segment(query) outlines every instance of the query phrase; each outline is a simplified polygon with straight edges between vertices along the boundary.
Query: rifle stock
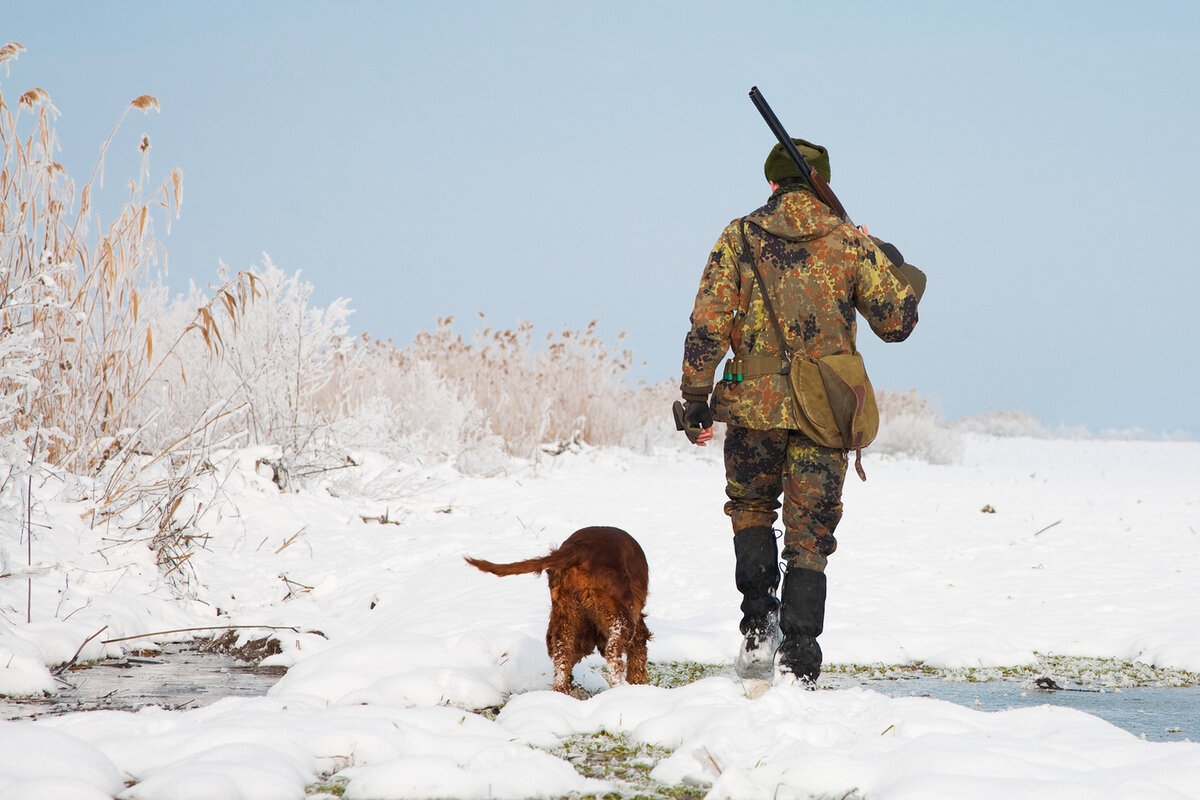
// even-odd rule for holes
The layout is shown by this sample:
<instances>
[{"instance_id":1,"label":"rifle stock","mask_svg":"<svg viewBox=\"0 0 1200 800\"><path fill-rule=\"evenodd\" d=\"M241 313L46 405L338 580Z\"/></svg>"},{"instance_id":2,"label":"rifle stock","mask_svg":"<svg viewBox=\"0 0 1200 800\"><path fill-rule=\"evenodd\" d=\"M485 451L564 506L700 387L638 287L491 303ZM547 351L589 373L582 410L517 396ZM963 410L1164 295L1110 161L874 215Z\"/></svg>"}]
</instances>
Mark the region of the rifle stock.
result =
<instances>
[{"instance_id":1,"label":"rifle stock","mask_svg":"<svg viewBox=\"0 0 1200 800\"><path fill-rule=\"evenodd\" d=\"M843 220L852 223L844 207L829 185L815 169L809 165L797 148L757 87L753 86L749 93L750 98L781 145L800 170L815 193L829 208L836 215Z\"/></svg>"}]
</instances>

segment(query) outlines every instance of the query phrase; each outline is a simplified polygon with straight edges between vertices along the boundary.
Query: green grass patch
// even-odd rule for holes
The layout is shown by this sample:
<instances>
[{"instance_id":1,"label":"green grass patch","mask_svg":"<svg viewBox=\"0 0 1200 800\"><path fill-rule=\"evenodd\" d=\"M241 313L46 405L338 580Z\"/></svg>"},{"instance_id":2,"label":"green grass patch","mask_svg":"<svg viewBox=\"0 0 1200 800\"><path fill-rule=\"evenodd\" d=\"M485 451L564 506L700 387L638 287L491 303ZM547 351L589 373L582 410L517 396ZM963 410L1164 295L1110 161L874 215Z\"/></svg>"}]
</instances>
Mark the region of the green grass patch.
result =
<instances>
[{"instance_id":1,"label":"green grass patch","mask_svg":"<svg viewBox=\"0 0 1200 800\"><path fill-rule=\"evenodd\" d=\"M580 800L699 800L709 791L707 786L668 786L653 780L649 775L659 761L671 754L671 750L631 742L626 734L600 733L569 738L558 748L549 752L567 761L583 776L603 780L615 785L616 790L602 795L590 795Z\"/></svg>"},{"instance_id":2,"label":"green grass patch","mask_svg":"<svg viewBox=\"0 0 1200 800\"><path fill-rule=\"evenodd\" d=\"M348 781L328 776L306 787L305 795L308 800L335 800L343 797Z\"/></svg>"},{"instance_id":3,"label":"green grass patch","mask_svg":"<svg viewBox=\"0 0 1200 800\"><path fill-rule=\"evenodd\" d=\"M1085 686L1092 688L1177 687L1200 686L1200 674L1183 670L1156 667L1149 664L1112 659L1038 654L1037 662L1029 665L990 667L944 668L933 667L920 662L904 665L826 664L822 675L847 677L862 680L900 680L917 677L932 677L954 682L979 683L999 681L1018 682L1032 682L1048 676L1061 685Z\"/></svg>"},{"instance_id":4,"label":"green grass patch","mask_svg":"<svg viewBox=\"0 0 1200 800\"><path fill-rule=\"evenodd\" d=\"M732 675L732 666L728 664L705 664L697 662L683 661L673 662L651 662L647 665L648 669L648 683L664 688L675 688L695 682L699 680L717 675L726 674Z\"/></svg>"}]
</instances>

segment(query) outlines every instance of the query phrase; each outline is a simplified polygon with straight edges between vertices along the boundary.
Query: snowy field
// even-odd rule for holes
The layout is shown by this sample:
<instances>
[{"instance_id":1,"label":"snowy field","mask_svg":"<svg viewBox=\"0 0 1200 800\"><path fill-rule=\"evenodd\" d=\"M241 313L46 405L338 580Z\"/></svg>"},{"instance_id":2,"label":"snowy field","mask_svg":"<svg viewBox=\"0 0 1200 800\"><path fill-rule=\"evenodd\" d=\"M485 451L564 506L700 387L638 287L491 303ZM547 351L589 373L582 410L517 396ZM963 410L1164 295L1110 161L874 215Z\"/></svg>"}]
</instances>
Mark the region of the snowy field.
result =
<instances>
[{"instance_id":1,"label":"snowy field","mask_svg":"<svg viewBox=\"0 0 1200 800\"><path fill-rule=\"evenodd\" d=\"M82 661L147 647L152 640L105 641L178 628L234 625L275 626L284 651L267 661L290 669L265 698L227 698L203 709L90 712L0 724L0 798L281 799L339 791L347 798L511 798L581 796L628 791L618 782L582 777L563 748L582 735L606 733L655 755L651 779L710 798L1200 798L1200 743L1148 742L1082 712L1047 706L989 713L926 698L891 698L870 690L747 687L728 670L678 688L606 687L591 659L575 671L590 700L554 694L543 639L549 602L544 576L488 576L462 563L464 553L502 562L541 554L587 524L622 526L640 541L650 562L650 660L729 664L736 650L738 609L719 449L661 448L650 454L583 448L532 463L481 457L465 474L448 466L404 468L367 454L302 493L280 493L253 449L226 454L188 499L196 523L192 554L165 578L145 540L114 522L92 528L83 484L54 478L34 487L32 547L27 550L15 508L6 509L0 532L0 693L54 691L52 667L76 656ZM1002 438L970 434L958 462L947 466L869 454L865 485L849 476L839 552L832 558L824 650L828 664L914 664L957 670L1028 665L1047 655L1110 658L1200 673L1200 443ZM269 633L246 628L245 641Z\"/></svg>"}]
</instances>

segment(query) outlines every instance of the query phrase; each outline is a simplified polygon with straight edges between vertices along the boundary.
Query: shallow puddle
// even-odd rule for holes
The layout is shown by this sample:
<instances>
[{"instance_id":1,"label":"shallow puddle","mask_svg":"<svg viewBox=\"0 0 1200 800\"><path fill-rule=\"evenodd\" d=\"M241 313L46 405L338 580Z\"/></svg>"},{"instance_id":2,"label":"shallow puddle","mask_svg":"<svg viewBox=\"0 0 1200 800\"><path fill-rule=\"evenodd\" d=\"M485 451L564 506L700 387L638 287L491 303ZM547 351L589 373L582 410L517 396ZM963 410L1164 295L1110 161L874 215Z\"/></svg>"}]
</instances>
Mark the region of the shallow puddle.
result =
<instances>
[{"instance_id":1,"label":"shallow puddle","mask_svg":"<svg viewBox=\"0 0 1200 800\"><path fill-rule=\"evenodd\" d=\"M995 711L1042 705L1064 706L1089 713L1149 741L1200 741L1200 687L1133 687L1117 689L1080 689L1074 688L1042 689L1020 682L994 681L977 683L957 682L930 676L875 680L836 676L829 678L830 689L860 686L890 696L932 697L983 711Z\"/></svg>"},{"instance_id":2,"label":"shallow puddle","mask_svg":"<svg viewBox=\"0 0 1200 800\"><path fill-rule=\"evenodd\" d=\"M134 710L147 706L181 709L201 707L227 696L262 696L285 673L282 667L255 667L224 653L200 650L198 643L167 645L159 652L144 656L130 656L98 662L67 671L57 678L58 690L51 696L35 698L0 698L0 719L32 719L40 716L101 709Z\"/></svg>"}]
</instances>

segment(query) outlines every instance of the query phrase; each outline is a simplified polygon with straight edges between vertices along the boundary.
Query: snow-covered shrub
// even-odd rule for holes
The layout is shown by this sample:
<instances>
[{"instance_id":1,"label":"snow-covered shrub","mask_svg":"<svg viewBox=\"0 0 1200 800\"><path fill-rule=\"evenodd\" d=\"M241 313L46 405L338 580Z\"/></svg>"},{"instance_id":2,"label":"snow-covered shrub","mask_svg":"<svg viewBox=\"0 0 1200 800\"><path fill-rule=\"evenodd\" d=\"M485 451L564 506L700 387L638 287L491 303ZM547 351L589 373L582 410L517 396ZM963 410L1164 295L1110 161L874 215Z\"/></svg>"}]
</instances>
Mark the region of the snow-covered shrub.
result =
<instances>
[{"instance_id":1,"label":"snow-covered shrub","mask_svg":"<svg viewBox=\"0 0 1200 800\"><path fill-rule=\"evenodd\" d=\"M904 392L876 390L876 398L880 413L880 431L870 449L872 453L908 456L936 464L953 464L960 458L962 450L961 438L956 430L943 423L938 412L929 401L912 391Z\"/></svg>"},{"instance_id":2,"label":"snow-covered shrub","mask_svg":"<svg viewBox=\"0 0 1200 800\"><path fill-rule=\"evenodd\" d=\"M140 419L160 421L141 432L151 451L182 441L201 449L214 443L279 446L283 468L294 478L342 465L350 453L369 450L410 462L452 461L468 472L492 472L509 456L534 457L577 443L647 447L658 431L670 432L669 405L675 389L627 385L623 379L633 355L606 345L594 327L537 337L527 322L512 330L482 330L468 342L451 330L451 319L440 320L433 333L421 332L404 349L363 336L347 338L349 306L343 299L322 310L309 305L312 286L284 273L265 256L262 265L243 272L253 289L244 309L202 337L183 334L226 306L195 288L172 299L162 285L144 291L143 311L154 339L174 342L169 358L139 399ZM182 427L180 421L207 420L200 430Z\"/></svg>"},{"instance_id":3,"label":"snow-covered shrub","mask_svg":"<svg viewBox=\"0 0 1200 800\"><path fill-rule=\"evenodd\" d=\"M243 409L234 419L214 426L222 435L243 431L249 444L278 443L291 455L311 448L311 439L321 427L331 421L326 411L314 400L332 381L334 353L347 330L348 303L340 299L325 309L312 308L308 302L313 287L297 274L287 275L264 256L264 263L239 274L251 288L243 313L228 315L224 325L216 322L200 342L195 336L178 348L172 368L162 371L153 395L147 394L142 412L147 416L160 410L192 417L214 408ZM220 290L215 303L193 286L187 294L167 303L161 289L156 295L160 312L155 325L168 337L199 323L190 321L198 308L228 309L229 289ZM218 273L227 288L231 283L226 269ZM201 321L213 318L213 311L201 315Z\"/></svg>"},{"instance_id":4,"label":"snow-covered shrub","mask_svg":"<svg viewBox=\"0 0 1200 800\"><path fill-rule=\"evenodd\" d=\"M627 400L621 425L613 431L610 440L601 443L623 447L645 455L657 448L689 448L693 447L682 434L676 430L671 413L671 404L681 398L678 381L666 380L656 384L639 386ZM715 449L723 447L725 425L714 425L713 438L708 446Z\"/></svg>"},{"instance_id":5,"label":"snow-covered shrub","mask_svg":"<svg viewBox=\"0 0 1200 800\"><path fill-rule=\"evenodd\" d=\"M473 395L450 384L434 366L410 352L364 337L337 353L334 378L325 394L318 399L335 419L329 430L330 442L342 448L370 450L409 462L443 461L451 459L465 450L481 446L494 438L484 421L484 414L477 406Z\"/></svg>"},{"instance_id":6,"label":"snow-covered shrub","mask_svg":"<svg viewBox=\"0 0 1200 800\"><path fill-rule=\"evenodd\" d=\"M1001 437L1012 437L1019 436L1043 438L1049 435L1041 422L1031 414L1021 411L1008 411L1006 412L995 412L965 417L955 422L955 427L965 432L978 433Z\"/></svg>"},{"instance_id":7,"label":"snow-covered shrub","mask_svg":"<svg viewBox=\"0 0 1200 800\"><path fill-rule=\"evenodd\" d=\"M641 398L654 389L628 386L623 380L633 354L610 346L597 334L595 321L582 331L565 330L535 339L532 324L524 322L509 330L483 329L468 342L452 331L452 319L442 319L432 333L422 331L403 353L421 360L462 397L473 398L486 430L500 437L508 453L524 457L579 441L595 445L617 444L644 426L646 407Z\"/></svg>"},{"instance_id":8,"label":"snow-covered shrub","mask_svg":"<svg viewBox=\"0 0 1200 800\"><path fill-rule=\"evenodd\" d=\"M255 296L235 324L224 325L218 349L197 338L179 343L172 367L162 370L154 390L144 396L143 415L169 414L188 419L226 414L204 430L204 441L246 445L272 445L280 448L280 468L296 479L342 465L350 452L368 450L408 461L446 460L496 438L469 386L448 381L443 367L432 365L412 348L401 350L366 336L348 338L349 302L339 299L326 308L314 308L309 302L313 287L297 274L287 275L265 255L262 264L242 273L253 281ZM188 294L171 299L162 286L150 295L156 335L174 338L192 322L196 308L214 303L193 285ZM161 447L185 432L162 429L155 444Z\"/></svg>"}]
</instances>

